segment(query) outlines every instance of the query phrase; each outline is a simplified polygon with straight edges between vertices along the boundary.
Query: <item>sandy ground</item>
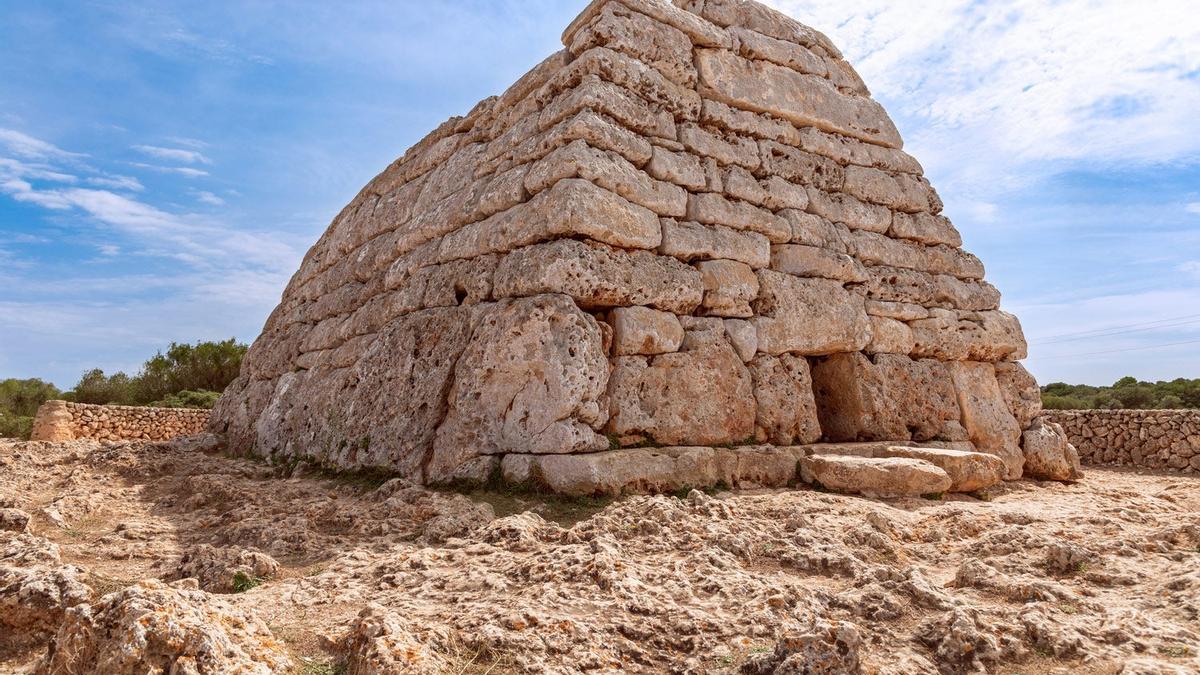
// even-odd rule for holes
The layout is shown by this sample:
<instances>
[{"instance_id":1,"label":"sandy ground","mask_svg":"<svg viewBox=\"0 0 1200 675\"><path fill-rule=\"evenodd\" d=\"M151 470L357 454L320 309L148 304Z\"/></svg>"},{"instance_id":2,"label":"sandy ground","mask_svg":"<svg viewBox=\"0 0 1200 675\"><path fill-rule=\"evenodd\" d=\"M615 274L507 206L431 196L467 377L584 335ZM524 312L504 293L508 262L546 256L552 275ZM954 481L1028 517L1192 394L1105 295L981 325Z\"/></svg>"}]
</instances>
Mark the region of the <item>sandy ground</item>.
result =
<instances>
[{"instance_id":1,"label":"sandy ground","mask_svg":"<svg viewBox=\"0 0 1200 675\"><path fill-rule=\"evenodd\" d=\"M806 490L631 497L610 503L511 494L435 492L374 476L328 477L304 465L279 468L181 445L0 442L0 505L31 513L31 532L59 545L63 561L86 569L83 579L98 597L148 578L172 580L195 573L197 550L232 555L258 550L280 563L273 576L223 598L261 618L292 655L298 673L385 672L389 659L424 664L412 672L772 672L770 659L803 636L829 636L842 666L870 673L1200 673L1200 478L1092 468L1078 484L1013 482L976 498L873 500ZM0 641L0 672L24 672L45 652L49 637L10 635ZM364 656L361 641L343 639L364 609L355 631L367 624L405 646L403 654Z\"/></svg>"}]
</instances>

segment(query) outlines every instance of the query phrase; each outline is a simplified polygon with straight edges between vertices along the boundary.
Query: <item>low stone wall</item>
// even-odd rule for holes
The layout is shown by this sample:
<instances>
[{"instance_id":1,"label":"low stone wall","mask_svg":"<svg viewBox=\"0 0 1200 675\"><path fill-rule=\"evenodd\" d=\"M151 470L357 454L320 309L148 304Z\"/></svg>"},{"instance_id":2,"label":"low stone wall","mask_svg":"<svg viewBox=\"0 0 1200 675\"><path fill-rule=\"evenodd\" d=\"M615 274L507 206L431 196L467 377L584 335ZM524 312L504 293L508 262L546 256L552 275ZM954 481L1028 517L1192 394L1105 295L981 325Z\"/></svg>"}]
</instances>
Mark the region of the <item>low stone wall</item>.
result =
<instances>
[{"instance_id":1,"label":"low stone wall","mask_svg":"<svg viewBox=\"0 0 1200 675\"><path fill-rule=\"evenodd\" d=\"M1071 411L1044 411L1051 420L1062 425L1070 441L1077 448L1082 463L1137 466L1158 469L1176 470L1187 473L1200 473L1200 410L1075 410Z\"/></svg>"},{"instance_id":2,"label":"low stone wall","mask_svg":"<svg viewBox=\"0 0 1200 675\"><path fill-rule=\"evenodd\" d=\"M79 439L114 440L148 440L159 441L204 432L211 411L203 409L162 408L83 404L64 401L48 401L39 408L34 424L31 439L37 441L61 441Z\"/></svg>"}]
</instances>

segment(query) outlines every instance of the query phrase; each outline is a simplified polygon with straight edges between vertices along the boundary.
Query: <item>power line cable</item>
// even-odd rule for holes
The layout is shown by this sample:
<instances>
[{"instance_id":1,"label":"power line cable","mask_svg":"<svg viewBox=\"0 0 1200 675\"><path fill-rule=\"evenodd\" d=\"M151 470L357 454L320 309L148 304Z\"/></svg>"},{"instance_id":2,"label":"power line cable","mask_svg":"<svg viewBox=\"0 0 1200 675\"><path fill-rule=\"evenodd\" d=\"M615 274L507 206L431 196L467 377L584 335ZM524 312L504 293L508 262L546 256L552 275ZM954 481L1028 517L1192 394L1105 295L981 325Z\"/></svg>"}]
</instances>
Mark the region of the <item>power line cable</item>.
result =
<instances>
[{"instance_id":1,"label":"power line cable","mask_svg":"<svg viewBox=\"0 0 1200 675\"><path fill-rule=\"evenodd\" d=\"M1058 339L1037 340L1031 344L1052 344L1109 337L1133 333L1174 328L1193 324L1200 323L1200 319L1194 319L1192 320L1147 327L1122 330L1111 330L1107 332L1090 335L1083 335Z\"/></svg>"},{"instance_id":2,"label":"power line cable","mask_svg":"<svg viewBox=\"0 0 1200 675\"><path fill-rule=\"evenodd\" d=\"M1076 354L1064 354L1049 356L1043 358L1060 358L1090 356L1119 353L1133 351L1147 350L1171 347L1194 344L1200 344L1200 340L1192 340L1188 341L1156 345L1109 350Z\"/></svg>"},{"instance_id":3,"label":"power line cable","mask_svg":"<svg viewBox=\"0 0 1200 675\"><path fill-rule=\"evenodd\" d=\"M1162 319L1153 321L1139 322L1124 325L1112 326L1105 328L1088 330L1086 331L1072 332L1040 337L1039 340L1046 340L1084 335L1090 335L1090 334L1151 325L1190 319L1200 318L1200 314L1188 315Z\"/></svg>"}]
</instances>

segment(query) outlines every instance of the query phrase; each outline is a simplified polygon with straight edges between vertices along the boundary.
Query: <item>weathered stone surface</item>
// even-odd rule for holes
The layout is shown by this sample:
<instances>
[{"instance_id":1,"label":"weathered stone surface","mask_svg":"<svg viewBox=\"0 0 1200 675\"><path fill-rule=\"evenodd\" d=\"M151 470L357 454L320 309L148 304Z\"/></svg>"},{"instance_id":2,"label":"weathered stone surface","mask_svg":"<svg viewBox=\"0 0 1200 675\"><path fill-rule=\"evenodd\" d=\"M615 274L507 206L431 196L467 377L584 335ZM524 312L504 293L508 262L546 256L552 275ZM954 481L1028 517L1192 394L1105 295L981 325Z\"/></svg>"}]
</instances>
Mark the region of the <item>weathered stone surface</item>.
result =
<instances>
[{"instance_id":1,"label":"weathered stone surface","mask_svg":"<svg viewBox=\"0 0 1200 675\"><path fill-rule=\"evenodd\" d=\"M675 184L690 190L700 190L705 188L707 184L705 172L700 160L694 155L681 152L675 152L655 145L652 152L652 156L646 167L647 173L657 179Z\"/></svg>"},{"instance_id":2,"label":"weathered stone surface","mask_svg":"<svg viewBox=\"0 0 1200 675\"><path fill-rule=\"evenodd\" d=\"M871 265L913 269L936 274L945 274L964 279L982 279L984 271L983 266L977 257L957 249L942 245L928 246L862 230L856 230L849 233L846 241L850 254L866 265Z\"/></svg>"},{"instance_id":3,"label":"weathered stone surface","mask_svg":"<svg viewBox=\"0 0 1200 675\"><path fill-rule=\"evenodd\" d=\"M752 61L723 50L700 49L695 52L702 93L735 107L777 115L802 126L814 126L823 130L840 133L885 147L901 148L902 142L898 132L879 104L869 99L841 94L833 84L821 77L805 74L765 61Z\"/></svg>"},{"instance_id":4,"label":"weathered stone surface","mask_svg":"<svg viewBox=\"0 0 1200 675\"><path fill-rule=\"evenodd\" d=\"M827 440L843 442L848 441L931 440L939 437L948 421L958 421L960 416L956 390L945 365L933 360L915 360L902 355L880 354L871 359L860 353L839 354L816 360L812 370L814 389L822 431Z\"/></svg>"},{"instance_id":5,"label":"weathered stone surface","mask_svg":"<svg viewBox=\"0 0 1200 675\"><path fill-rule=\"evenodd\" d=\"M802 212L792 209L780 212L788 221L792 229L792 243L827 249L839 253L847 253L847 248L845 241L848 235L849 229L845 224L835 223L816 215Z\"/></svg>"},{"instance_id":6,"label":"weathered stone surface","mask_svg":"<svg viewBox=\"0 0 1200 675\"><path fill-rule=\"evenodd\" d=\"M687 34L695 44L713 47L725 47L729 45L729 37L725 32L694 15L669 3L656 0L622 0L622 4L667 25L674 27ZM570 25L563 34L563 44L570 44L576 32L586 25L608 4L609 0L594 0Z\"/></svg>"},{"instance_id":7,"label":"weathered stone surface","mask_svg":"<svg viewBox=\"0 0 1200 675\"><path fill-rule=\"evenodd\" d=\"M579 179L567 179L558 182L526 203L482 221L464 227L446 236L440 246L439 261L474 258L489 253L505 252L524 246L559 237L585 236L600 242L628 248L656 248L661 242L661 231L656 214L590 182Z\"/></svg>"},{"instance_id":8,"label":"weathered stone surface","mask_svg":"<svg viewBox=\"0 0 1200 675\"><path fill-rule=\"evenodd\" d=\"M446 416L438 430L426 477L431 482L445 481L462 464L476 456L515 452L539 454L598 450L607 446L607 441L595 432L607 418L600 402L605 392L607 367L600 328L592 317L580 311L566 295L545 295L508 302L481 319L459 360Z\"/></svg>"},{"instance_id":9,"label":"weathered stone surface","mask_svg":"<svg viewBox=\"0 0 1200 675\"><path fill-rule=\"evenodd\" d=\"M961 235L949 220L943 216L926 213L896 213L893 217L893 221L889 234L893 237L908 239L928 245L943 244L954 247L962 247Z\"/></svg>"},{"instance_id":10,"label":"weathered stone surface","mask_svg":"<svg viewBox=\"0 0 1200 675\"><path fill-rule=\"evenodd\" d=\"M679 140L688 151L700 156L713 159L722 165L735 165L751 170L758 169L761 165L758 145L754 140L689 123L681 125L679 129ZM719 187L712 186L712 190L719 191Z\"/></svg>"},{"instance_id":11,"label":"weathered stone surface","mask_svg":"<svg viewBox=\"0 0 1200 675\"><path fill-rule=\"evenodd\" d=\"M537 121L537 127L544 131L584 110L590 110L611 117L623 126L643 135L657 138L674 139L678 132L673 116L667 110L656 110L644 100L618 85L604 81L595 75L585 76L579 86L563 93L542 109Z\"/></svg>"},{"instance_id":12,"label":"weathered stone surface","mask_svg":"<svg viewBox=\"0 0 1200 675\"><path fill-rule=\"evenodd\" d=\"M872 458L832 455L815 455L800 460L800 473L803 481L819 485L832 491L854 493L870 497L890 498L901 497L914 497L946 492L952 487L952 480L945 471L932 464L921 460L904 458Z\"/></svg>"},{"instance_id":13,"label":"weathered stone surface","mask_svg":"<svg viewBox=\"0 0 1200 675\"><path fill-rule=\"evenodd\" d=\"M235 547L216 547L206 544L202 544L185 553L180 559L172 576L175 579L195 579L203 590L216 593L233 593L237 591L237 581L240 574L246 579L264 581L278 574L280 564L270 556L260 551L242 549Z\"/></svg>"},{"instance_id":14,"label":"weathered stone surface","mask_svg":"<svg viewBox=\"0 0 1200 675\"><path fill-rule=\"evenodd\" d=\"M871 316L894 319L900 321L913 321L928 318L930 314L929 310L919 305L915 305L910 303L866 300L866 311Z\"/></svg>"},{"instance_id":15,"label":"weathered stone surface","mask_svg":"<svg viewBox=\"0 0 1200 675\"><path fill-rule=\"evenodd\" d=\"M684 330L674 314L659 311L644 307L615 308L610 314L609 321L613 330L612 347L612 354L616 356L641 355L654 355L678 351L683 342Z\"/></svg>"},{"instance_id":16,"label":"weathered stone surface","mask_svg":"<svg viewBox=\"0 0 1200 675\"><path fill-rule=\"evenodd\" d=\"M870 316L872 341L863 349L869 354L896 354L907 355L912 354L915 346L915 340L912 329L904 322L893 319L874 316Z\"/></svg>"},{"instance_id":17,"label":"weathered stone surface","mask_svg":"<svg viewBox=\"0 0 1200 675\"><path fill-rule=\"evenodd\" d=\"M1048 410L1044 411L1045 421L1062 425L1070 443L1076 448L1083 463L1090 464L1144 467L1161 471L1174 471L1186 474L1200 472L1200 410L1188 409L1156 410Z\"/></svg>"},{"instance_id":18,"label":"weathered stone surface","mask_svg":"<svg viewBox=\"0 0 1200 675\"><path fill-rule=\"evenodd\" d=\"M773 243L784 243L791 239L791 226L784 218L748 203L731 200L714 193L701 193L688 196L687 219L705 224L726 226L736 230L756 232L766 237Z\"/></svg>"},{"instance_id":19,"label":"weathered stone surface","mask_svg":"<svg viewBox=\"0 0 1200 675\"><path fill-rule=\"evenodd\" d=\"M1007 467L1006 479L1015 480L1021 477L1025 460L1020 447L1021 430L1003 398L992 364L975 362L954 362L947 365L953 379L962 413L962 423L970 435L970 440L982 452L993 454L1003 459Z\"/></svg>"},{"instance_id":20,"label":"weathered stone surface","mask_svg":"<svg viewBox=\"0 0 1200 675\"><path fill-rule=\"evenodd\" d=\"M815 246L789 244L772 246L770 269L801 277L830 279L850 283L860 283L868 279L862 264L846 254Z\"/></svg>"},{"instance_id":21,"label":"weathered stone surface","mask_svg":"<svg viewBox=\"0 0 1200 675\"><path fill-rule=\"evenodd\" d=\"M941 202L933 193L927 182L920 178L905 174L892 174L873 168L853 165L845 169L845 180L842 188L845 192L868 202L884 205L892 209L905 213L937 213L941 208Z\"/></svg>"},{"instance_id":22,"label":"weathered stone surface","mask_svg":"<svg viewBox=\"0 0 1200 675\"><path fill-rule=\"evenodd\" d=\"M984 311L998 309L1000 295L998 291L987 282L962 280L949 276L891 267L879 266L867 268L868 279L864 286L869 300L907 303L924 306L973 311Z\"/></svg>"},{"instance_id":23,"label":"weathered stone surface","mask_svg":"<svg viewBox=\"0 0 1200 675\"><path fill-rule=\"evenodd\" d=\"M210 411L201 409L86 404L50 399L39 406L32 427L32 440L55 442L79 439L92 439L109 441L124 440L148 440L163 441L203 432L210 419Z\"/></svg>"},{"instance_id":24,"label":"weathered stone surface","mask_svg":"<svg viewBox=\"0 0 1200 675\"><path fill-rule=\"evenodd\" d=\"M669 219L662 219L662 243L658 249L659 253L686 261L703 260L732 260L744 263L755 269L769 265L771 251L770 240L755 232L744 232L721 226L705 225L694 222L680 222Z\"/></svg>"},{"instance_id":25,"label":"weathered stone surface","mask_svg":"<svg viewBox=\"0 0 1200 675\"><path fill-rule=\"evenodd\" d=\"M840 282L823 279L805 279L769 270L759 270L760 294L754 305L756 315L752 320L758 333L759 351L775 355L786 353L817 355L861 350L870 340L870 329L862 298L846 290Z\"/></svg>"},{"instance_id":26,"label":"weathered stone surface","mask_svg":"<svg viewBox=\"0 0 1200 675\"><path fill-rule=\"evenodd\" d=\"M753 360L757 352L757 333L753 325L748 321L736 319L724 319L725 334L729 342L743 362L748 363Z\"/></svg>"},{"instance_id":27,"label":"weathered stone surface","mask_svg":"<svg viewBox=\"0 0 1200 675\"><path fill-rule=\"evenodd\" d=\"M579 140L555 151L532 166L524 180L525 187L533 194L546 190L561 180L579 177L590 181L662 216L681 217L687 212L687 193L677 185L656 180L639 170L618 154L589 147L585 141Z\"/></svg>"},{"instance_id":28,"label":"weathered stone surface","mask_svg":"<svg viewBox=\"0 0 1200 675\"><path fill-rule=\"evenodd\" d=\"M610 419L604 431L621 438L650 440L657 445L677 445L683 443L718 445L739 442L753 435L756 412L751 376L742 361L728 344L715 344L677 353L650 357L621 357L614 359L608 389Z\"/></svg>"},{"instance_id":29,"label":"weathered stone surface","mask_svg":"<svg viewBox=\"0 0 1200 675\"><path fill-rule=\"evenodd\" d=\"M1080 479L1083 475L1078 454L1074 446L1069 443L1062 426L1052 422L1044 417L1037 417L1022 436L1022 447L1024 455L1024 476L1041 480L1054 480L1063 481Z\"/></svg>"},{"instance_id":30,"label":"weathered stone surface","mask_svg":"<svg viewBox=\"0 0 1200 675\"><path fill-rule=\"evenodd\" d=\"M822 33L762 4L745 0L685 0L681 5L720 26L727 27L742 27L778 39L794 43L811 49L815 48L834 58L841 58L841 54L829 39Z\"/></svg>"},{"instance_id":31,"label":"weathered stone surface","mask_svg":"<svg viewBox=\"0 0 1200 675\"><path fill-rule=\"evenodd\" d=\"M1043 408L1041 390L1033 376L1020 363L1002 362L995 364L996 377L1006 403L1021 429L1028 429L1035 418L1041 414Z\"/></svg>"},{"instance_id":32,"label":"weathered stone surface","mask_svg":"<svg viewBox=\"0 0 1200 675\"><path fill-rule=\"evenodd\" d=\"M749 446L730 448L695 447L632 448L582 455L531 456L527 455L510 455L505 458L502 469L505 480L516 483L533 483L563 494L584 496L677 491L689 489L700 489L722 485L735 488L782 487L793 483L798 465L793 454L785 449Z\"/></svg>"},{"instance_id":33,"label":"weathered stone surface","mask_svg":"<svg viewBox=\"0 0 1200 675\"><path fill-rule=\"evenodd\" d=\"M760 173L773 175L820 191L835 192L842 189L844 181L844 168L836 162L822 156L807 152L791 146L768 140L759 140L759 146L762 165Z\"/></svg>"},{"instance_id":34,"label":"weathered stone surface","mask_svg":"<svg viewBox=\"0 0 1200 675\"><path fill-rule=\"evenodd\" d=\"M410 618L406 618L373 602L360 612L338 644L338 652L346 655L346 664L350 673L424 673L443 672L450 669L450 663L444 658L418 639L415 634L417 629Z\"/></svg>"},{"instance_id":35,"label":"weathered stone surface","mask_svg":"<svg viewBox=\"0 0 1200 675\"><path fill-rule=\"evenodd\" d=\"M921 357L930 357L948 361L967 360L996 362L994 361L1022 359L1027 355L1027 347L1020 324L1013 315L998 311L966 312L954 312L942 309L932 309L930 318L909 322L915 341L913 355Z\"/></svg>"},{"instance_id":36,"label":"weathered stone surface","mask_svg":"<svg viewBox=\"0 0 1200 675\"><path fill-rule=\"evenodd\" d=\"M712 260L700 262L696 266L700 272L705 291L704 299L701 305L705 315L722 317L745 318L753 316L753 311L750 304L759 294L759 280L753 269L747 264L731 260Z\"/></svg>"},{"instance_id":37,"label":"weathered stone surface","mask_svg":"<svg viewBox=\"0 0 1200 675\"><path fill-rule=\"evenodd\" d=\"M568 294L585 308L643 305L679 314L691 314L704 297L700 272L672 258L639 251L630 252L597 244L572 240L560 240L517 250L505 257L496 269L494 293L499 298L524 296L555 292Z\"/></svg>"},{"instance_id":38,"label":"weathered stone surface","mask_svg":"<svg viewBox=\"0 0 1200 675\"><path fill-rule=\"evenodd\" d=\"M748 365L753 380L757 409L755 436L758 441L782 446L815 442L822 436L817 416L816 404L813 398L812 382L809 364L804 358L786 354L778 357L760 354Z\"/></svg>"},{"instance_id":39,"label":"weathered stone surface","mask_svg":"<svg viewBox=\"0 0 1200 675\"><path fill-rule=\"evenodd\" d=\"M875 457L902 457L924 461L939 467L949 475L952 483L946 491L955 492L973 492L1003 482L1007 469L1004 461L993 455L983 453L941 448L890 446L876 453Z\"/></svg>"},{"instance_id":40,"label":"weathered stone surface","mask_svg":"<svg viewBox=\"0 0 1200 675\"><path fill-rule=\"evenodd\" d=\"M619 3L607 3L589 23L580 28L573 36L568 46L573 53L578 54L597 46L603 46L626 54L657 69L675 83L692 88L696 81L696 70L692 63L692 42L684 32L639 13L631 11Z\"/></svg>"},{"instance_id":41,"label":"weathered stone surface","mask_svg":"<svg viewBox=\"0 0 1200 675\"><path fill-rule=\"evenodd\" d=\"M202 591L173 589L157 581L142 581L136 585L106 596L94 605L82 605L69 613L39 668L45 672L141 673L148 672L183 672L206 673L233 672L263 674L287 672L293 665L286 651L260 618Z\"/></svg>"},{"instance_id":42,"label":"weathered stone surface","mask_svg":"<svg viewBox=\"0 0 1200 675\"><path fill-rule=\"evenodd\" d=\"M893 225L893 212L886 207L860 201L852 196L839 193L830 193L810 187L808 191L809 199L808 211L829 221L843 224L851 229L885 234Z\"/></svg>"}]
</instances>

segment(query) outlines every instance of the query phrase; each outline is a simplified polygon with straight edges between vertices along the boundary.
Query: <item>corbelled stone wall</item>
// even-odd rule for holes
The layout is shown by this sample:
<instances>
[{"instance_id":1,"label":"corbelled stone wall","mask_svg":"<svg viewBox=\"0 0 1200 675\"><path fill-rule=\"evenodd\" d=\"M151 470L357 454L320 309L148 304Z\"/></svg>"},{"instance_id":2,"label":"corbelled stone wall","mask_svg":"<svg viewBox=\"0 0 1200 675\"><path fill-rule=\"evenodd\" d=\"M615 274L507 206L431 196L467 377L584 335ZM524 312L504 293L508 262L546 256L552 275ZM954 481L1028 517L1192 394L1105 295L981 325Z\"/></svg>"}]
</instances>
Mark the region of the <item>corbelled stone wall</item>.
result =
<instances>
[{"instance_id":1,"label":"corbelled stone wall","mask_svg":"<svg viewBox=\"0 0 1200 675\"><path fill-rule=\"evenodd\" d=\"M1161 469L1178 470L1187 473L1200 472L1200 410L1072 410L1068 411L1045 411L1046 416L1061 425L1078 452L1083 463L1092 464L1125 465Z\"/></svg>"},{"instance_id":2,"label":"corbelled stone wall","mask_svg":"<svg viewBox=\"0 0 1200 675\"><path fill-rule=\"evenodd\" d=\"M476 480L565 457L597 457L617 447L784 445L829 441L938 441L964 443L1004 458L1009 479L1021 477L1039 403L1037 384L1019 364L1027 349L1018 320L999 309L1000 292L985 281L982 262L967 251L918 161L904 151L898 130L836 47L822 33L749 0L594 0L563 34L564 49L533 69L504 93L443 124L367 185L310 250L214 412L211 430L228 435L231 445L266 456L303 457L344 468L385 467L423 483ZM1033 444L1054 442L1053 433L1034 430Z\"/></svg>"},{"instance_id":3,"label":"corbelled stone wall","mask_svg":"<svg viewBox=\"0 0 1200 675\"><path fill-rule=\"evenodd\" d=\"M34 424L31 439L37 441L62 441L79 439L114 440L145 440L160 441L203 432L208 424L211 411L202 409L163 408L85 404L63 401L48 401L39 408Z\"/></svg>"}]
</instances>

